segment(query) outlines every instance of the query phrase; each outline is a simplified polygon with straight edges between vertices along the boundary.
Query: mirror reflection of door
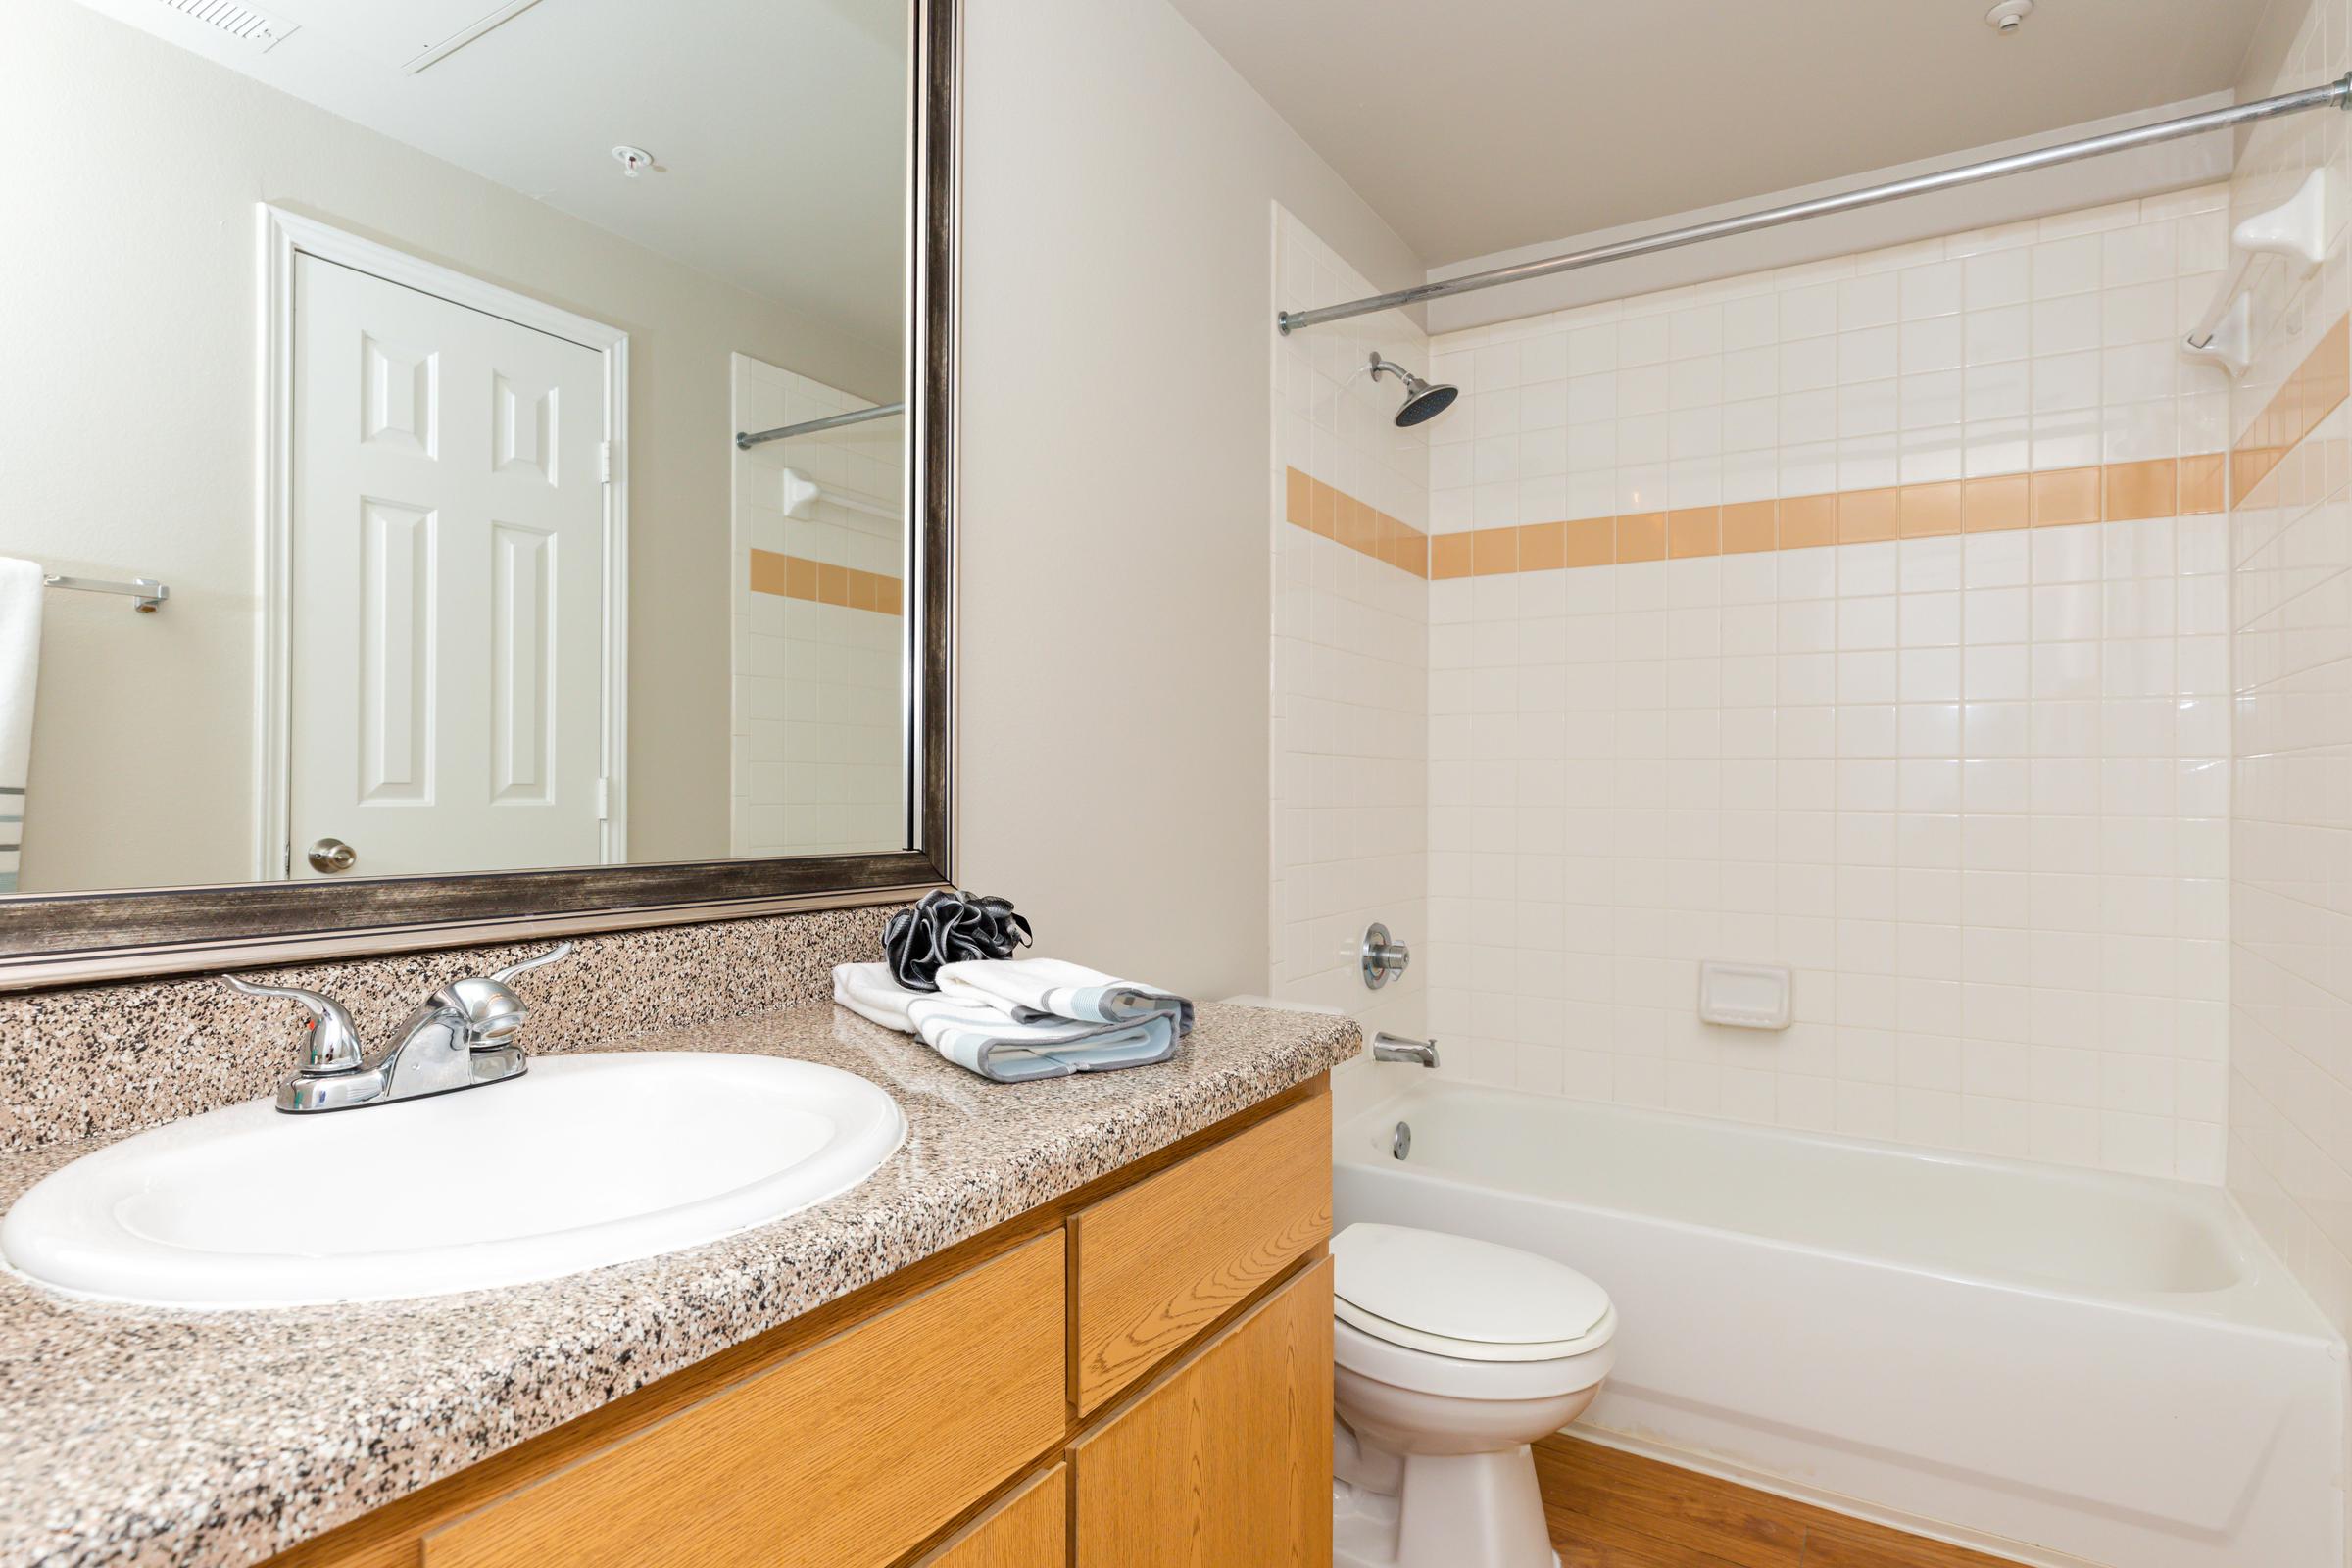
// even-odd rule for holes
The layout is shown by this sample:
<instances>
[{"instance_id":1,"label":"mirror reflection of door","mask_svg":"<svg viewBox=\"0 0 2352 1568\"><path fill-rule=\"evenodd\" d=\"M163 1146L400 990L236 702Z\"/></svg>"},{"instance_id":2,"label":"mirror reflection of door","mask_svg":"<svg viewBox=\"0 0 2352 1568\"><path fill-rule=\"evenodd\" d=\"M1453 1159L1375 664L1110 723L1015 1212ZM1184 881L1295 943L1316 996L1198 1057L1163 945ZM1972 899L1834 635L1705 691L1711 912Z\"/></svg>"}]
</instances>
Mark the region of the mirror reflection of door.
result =
<instances>
[{"instance_id":1,"label":"mirror reflection of door","mask_svg":"<svg viewBox=\"0 0 2352 1568\"><path fill-rule=\"evenodd\" d=\"M895 852L910 844L913 614L890 613L909 573L907 418L738 445L802 415L738 396L736 356L802 377L816 413L921 405L908 349L912 9L907 0L714 0L685 8L606 0L0 0L0 144L16 149L0 244L0 557L82 587L41 589L39 628L0 703L27 739L2 844L22 845L16 898L112 890ZM805 594L755 587L754 551Z\"/></svg>"},{"instance_id":2,"label":"mirror reflection of door","mask_svg":"<svg viewBox=\"0 0 2352 1568\"><path fill-rule=\"evenodd\" d=\"M289 680L286 873L296 878L593 864L622 858L606 767L610 663L605 654L604 356L597 350L308 254L295 267L290 601L285 607Z\"/></svg>"}]
</instances>

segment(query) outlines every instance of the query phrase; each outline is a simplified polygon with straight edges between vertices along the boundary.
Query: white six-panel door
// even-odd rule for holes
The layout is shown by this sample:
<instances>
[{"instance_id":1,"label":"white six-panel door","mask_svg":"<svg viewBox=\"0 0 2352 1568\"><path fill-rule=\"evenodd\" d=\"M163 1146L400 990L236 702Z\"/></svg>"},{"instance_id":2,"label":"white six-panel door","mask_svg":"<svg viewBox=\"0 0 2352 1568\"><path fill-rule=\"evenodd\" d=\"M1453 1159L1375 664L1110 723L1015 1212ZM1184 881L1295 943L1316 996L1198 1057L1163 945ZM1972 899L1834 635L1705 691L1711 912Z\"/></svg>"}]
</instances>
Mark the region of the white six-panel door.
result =
<instances>
[{"instance_id":1,"label":"white six-panel door","mask_svg":"<svg viewBox=\"0 0 2352 1568\"><path fill-rule=\"evenodd\" d=\"M595 350L306 254L295 272L289 742L290 875L317 877L306 852L322 839L350 844L356 877L592 864L602 859L604 679L603 363Z\"/></svg>"}]
</instances>

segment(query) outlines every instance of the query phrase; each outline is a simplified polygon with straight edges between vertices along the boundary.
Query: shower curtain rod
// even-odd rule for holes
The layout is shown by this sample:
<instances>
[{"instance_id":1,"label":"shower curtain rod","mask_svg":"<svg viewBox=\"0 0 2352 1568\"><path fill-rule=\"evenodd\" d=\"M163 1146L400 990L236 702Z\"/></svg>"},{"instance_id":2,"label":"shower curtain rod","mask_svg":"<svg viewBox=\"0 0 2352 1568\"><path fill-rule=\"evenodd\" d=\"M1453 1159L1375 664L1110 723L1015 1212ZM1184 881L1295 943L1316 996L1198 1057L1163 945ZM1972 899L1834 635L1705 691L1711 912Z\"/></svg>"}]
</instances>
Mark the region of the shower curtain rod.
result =
<instances>
[{"instance_id":1,"label":"shower curtain rod","mask_svg":"<svg viewBox=\"0 0 2352 1568\"><path fill-rule=\"evenodd\" d=\"M764 443L857 424L904 413L904 401L845 413L757 432L738 432L736 446L744 451Z\"/></svg>"},{"instance_id":2,"label":"shower curtain rod","mask_svg":"<svg viewBox=\"0 0 2352 1568\"><path fill-rule=\"evenodd\" d=\"M2352 108L2352 73L2320 86L1926 174L1442 280L1433 281L1370 297L1303 311L1278 313L1277 326L1284 335L1298 328L1558 273L1884 203L2325 107Z\"/></svg>"}]
</instances>

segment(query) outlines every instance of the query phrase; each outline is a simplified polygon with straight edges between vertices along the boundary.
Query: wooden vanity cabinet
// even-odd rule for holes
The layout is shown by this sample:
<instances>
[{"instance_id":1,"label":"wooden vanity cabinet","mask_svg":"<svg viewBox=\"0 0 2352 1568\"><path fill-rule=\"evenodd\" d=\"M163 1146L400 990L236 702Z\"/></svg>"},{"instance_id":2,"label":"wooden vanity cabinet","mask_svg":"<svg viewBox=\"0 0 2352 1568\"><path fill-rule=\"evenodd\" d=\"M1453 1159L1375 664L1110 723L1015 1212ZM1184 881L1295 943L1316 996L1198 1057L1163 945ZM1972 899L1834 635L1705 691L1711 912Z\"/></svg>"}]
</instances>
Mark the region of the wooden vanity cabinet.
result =
<instances>
[{"instance_id":1,"label":"wooden vanity cabinet","mask_svg":"<svg viewBox=\"0 0 2352 1568\"><path fill-rule=\"evenodd\" d=\"M570 1568L632 1568L655 1561L748 1568L788 1558L848 1568L888 1568L1062 1435L1065 1416L1060 1379L1062 1238L1050 1233L722 1392L666 1421L422 1536L423 1568L485 1568L562 1563Z\"/></svg>"},{"instance_id":2,"label":"wooden vanity cabinet","mask_svg":"<svg viewBox=\"0 0 2352 1568\"><path fill-rule=\"evenodd\" d=\"M1328 1565L1332 1550L1332 1262L1327 1256L1298 1274L1071 1446L1073 1561L1111 1568L1210 1568L1214 1565Z\"/></svg>"},{"instance_id":3,"label":"wooden vanity cabinet","mask_svg":"<svg viewBox=\"0 0 2352 1568\"><path fill-rule=\"evenodd\" d=\"M1067 1466L1058 1463L1022 1484L1016 1492L934 1551L923 1556L916 1568L1064 1568L1069 1561Z\"/></svg>"},{"instance_id":4,"label":"wooden vanity cabinet","mask_svg":"<svg viewBox=\"0 0 2352 1568\"><path fill-rule=\"evenodd\" d=\"M268 1568L1323 1568L1331 1558L1330 1101L1320 1077L1001 1227L286 1552Z\"/></svg>"},{"instance_id":5,"label":"wooden vanity cabinet","mask_svg":"<svg viewBox=\"0 0 2352 1568\"><path fill-rule=\"evenodd\" d=\"M1091 1413L1196 1339L1203 1331L1328 1239L1331 1225L1331 1133L1326 1100L1320 1113L1306 1106L1277 1115L1077 1211L1066 1222L1071 1248L1071 1398L1081 1414Z\"/></svg>"}]
</instances>

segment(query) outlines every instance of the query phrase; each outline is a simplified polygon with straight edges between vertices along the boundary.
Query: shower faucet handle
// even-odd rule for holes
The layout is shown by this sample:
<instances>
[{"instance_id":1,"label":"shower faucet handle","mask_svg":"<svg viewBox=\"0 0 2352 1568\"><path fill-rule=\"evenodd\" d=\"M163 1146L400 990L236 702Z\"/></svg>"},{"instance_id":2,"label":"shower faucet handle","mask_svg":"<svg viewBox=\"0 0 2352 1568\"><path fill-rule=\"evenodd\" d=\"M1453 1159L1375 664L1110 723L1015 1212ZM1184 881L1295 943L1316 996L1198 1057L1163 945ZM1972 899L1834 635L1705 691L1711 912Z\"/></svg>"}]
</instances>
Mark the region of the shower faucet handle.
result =
<instances>
[{"instance_id":1,"label":"shower faucet handle","mask_svg":"<svg viewBox=\"0 0 2352 1568\"><path fill-rule=\"evenodd\" d=\"M1364 984L1371 989L1380 989L1390 980L1405 972L1409 965L1411 955L1408 945L1394 939L1384 923L1374 922L1366 928L1359 949L1360 969Z\"/></svg>"}]
</instances>

